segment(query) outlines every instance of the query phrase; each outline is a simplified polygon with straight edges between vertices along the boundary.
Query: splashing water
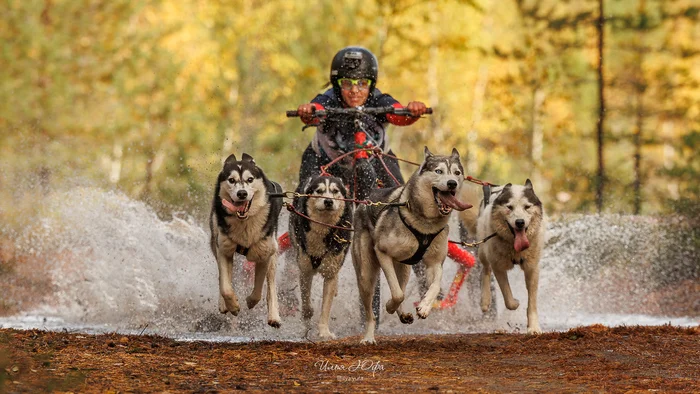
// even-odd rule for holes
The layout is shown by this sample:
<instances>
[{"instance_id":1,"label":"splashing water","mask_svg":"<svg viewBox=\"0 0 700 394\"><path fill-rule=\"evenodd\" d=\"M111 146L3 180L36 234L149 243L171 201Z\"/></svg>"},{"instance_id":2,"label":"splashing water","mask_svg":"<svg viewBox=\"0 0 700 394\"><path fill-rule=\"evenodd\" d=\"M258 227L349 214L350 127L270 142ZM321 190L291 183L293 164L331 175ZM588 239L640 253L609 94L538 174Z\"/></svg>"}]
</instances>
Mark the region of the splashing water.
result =
<instances>
[{"instance_id":1,"label":"splashing water","mask_svg":"<svg viewBox=\"0 0 700 394\"><path fill-rule=\"evenodd\" d=\"M266 305L264 301L251 311L244 307L238 317L218 314L218 272L209 245L209 229L186 215L162 221L150 207L116 192L83 187L54 195L48 201L40 223L17 237L17 245L23 251L46 255L53 287L40 307L0 319L1 327L61 329L95 332L113 332L158 334L177 338L228 341L264 339L302 340L310 334L298 311L282 309L283 328L276 330L266 325ZM672 231L653 218L595 215L557 221L548 227L548 242L540 265L539 310L541 327L546 331L563 330L581 325L598 323L606 325L696 325L700 316L696 278L683 299L674 301L691 312L681 315L665 309L669 305L660 301L658 290L683 281L684 264L698 264L698 246L686 240L674 243ZM495 291L497 313L483 316L478 306L479 292L478 267L474 267L462 288L457 305L449 310L434 310L427 319L403 326L395 316L382 312L378 334L404 334L505 331L525 332L527 295L521 270L517 268L508 273L511 285L522 306L515 311L505 311L499 289ZM332 307L330 329L340 337L360 334L362 329L354 270L348 256L339 276L339 292ZM282 255L278 263L278 285L280 294L292 294L294 299L299 300L298 278L294 261ZM241 300L250 292L249 274L237 255L234 274L237 294ZM311 337L315 334L321 298L322 277L316 276L312 293L312 302L316 313L311 322ZM457 270L457 264L449 260L445 262L442 288L446 293ZM413 276L407 288L406 303L418 301L418 289ZM382 278L382 305L388 300L388 288ZM280 218L280 233L286 231L287 213ZM457 232L453 224L450 238L457 239Z\"/></svg>"}]
</instances>

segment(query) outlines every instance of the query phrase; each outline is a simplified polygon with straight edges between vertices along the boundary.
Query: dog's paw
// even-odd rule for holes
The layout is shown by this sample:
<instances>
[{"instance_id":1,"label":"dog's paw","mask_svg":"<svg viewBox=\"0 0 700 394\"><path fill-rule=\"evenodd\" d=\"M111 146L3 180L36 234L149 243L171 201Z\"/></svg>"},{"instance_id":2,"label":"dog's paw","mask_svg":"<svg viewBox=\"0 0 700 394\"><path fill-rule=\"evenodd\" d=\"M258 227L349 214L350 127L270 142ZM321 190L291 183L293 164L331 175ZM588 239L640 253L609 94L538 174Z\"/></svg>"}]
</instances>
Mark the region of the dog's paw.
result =
<instances>
[{"instance_id":1,"label":"dog's paw","mask_svg":"<svg viewBox=\"0 0 700 394\"><path fill-rule=\"evenodd\" d=\"M319 332L319 336L321 340L332 340L336 339L336 335L326 329L327 330L321 331Z\"/></svg>"},{"instance_id":2,"label":"dog's paw","mask_svg":"<svg viewBox=\"0 0 700 394\"><path fill-rule=\"evenodd\" d=\"M414 322L414 318L412 313L399 313L399 318L402 324L411 324Z\"/></svg>"},{"instance_id":3,"label":"dog's paw","mask_svg":"<svg viewBox=\"0 0 700 394\"><path fill-rule=\"evenodd\" d=\"M374 337L373 336L371 337L364 337L360 342L361 345L375 345L376 343L376 341Z\"/></svg>"},{"instance_id":4,"label":"dog's paw","mask_svg":"<svg viewBox=\"0 0 700 394\"><path fill-rule=\"evenodd\" d=\"M491 299L492 299L490 291L482 291L480 303L480 306L483 313L485 313L490 309Z\"/></svg>"},{"instance_id":5,"label":"dog's paw","mask_svg":"<svg viewBox=\"0 0 700 394\"><path fill-rule=\"evenodd\" d=\"M252 296L248 296L246 299L246 301L248 309L252 309L253 308L259 303L260 299L261 298L253 298Z\"/></svg>"},{"instance_id":6,"label":"dog's paw","mask_svg":"<svg viewBox=\"0 0 700 394\"><path fill-rule=\"evenodd\" d=\"M238 315L240 311L240 308L237 304L235 308L228 308L230 313L234 316L238 316Z\"/></svg>"},{"instance_id":7,"label":"dog's paw","mask_svg":"<svg viewBox=\"0 0 700 394\"><path fill-rule=\"evenodd\" d=\"M219 311L224 314L229 311L233 316L238 316L238 315L240 311L240 307L238 303L232 300L228 300L224 299L224 304L219 306Z\"/></svg>"},{"instance_id":8,"label":"dog's paw","mask_svg":"<svg viewBox=\"0 0 700 394\"><path fill-rule=\"evenodd\" d=\"M422 319L426 319L430 313L431 309L431 305L423 305L423 303L421 303L416 309L418 317Z\"/></svg>"},{"instance_id":9,"label":"dog's paw","mask_svg":"<svg viewBox=\"0 0 700 394\"><path fill-rule=\"evenodd\" d=\"M539 325L535 325L537 326L528 327L527 329L527 333L530 334L541 334L542 332L541 327L540 329Z\"/></svg>"},{"instance_id":10,"label":"dog's paw","mask_svg":"<svg viewBox=\"0 0 700 394\"><path fill-rule=\"evenodd\" d=\"M281 327L281 323L279 318L275 319L268 319L268 325L275 328L279 329Z\"/></svg>"},{"instance_id":11,"label":"dog's paw","mask_svg":"<svg viewBox=\"0 0 700 394\"><path fill-rule=\"evenodd\" d=\"M504 300L506 308L510 310L516 310L519 306L520 305L518 300L514 298L510 299L512 300Z\"/></svg>"},{"instance_id":12,"label":"dog's paw","mask_svg":"<svg viewBox=\"0 0 700 394\"><path fill-rule=\"evenodd\" d=\"M483 313L485 313L489 311L491 302L491 297L489 293L488 297L482 296L481 299L480 306Z\"/></svg>"},{"instance_id":13,"label":"dog's paw","mask_svg":"<svg viewBox=\"0 0 700 394\"><path fill-rule=\"evenodd\" d=\"M220 294L218 304L218 308L220 313L223 314L227 313L228 311L226 307L224 298Z\"/></svg>"}]
</instances>

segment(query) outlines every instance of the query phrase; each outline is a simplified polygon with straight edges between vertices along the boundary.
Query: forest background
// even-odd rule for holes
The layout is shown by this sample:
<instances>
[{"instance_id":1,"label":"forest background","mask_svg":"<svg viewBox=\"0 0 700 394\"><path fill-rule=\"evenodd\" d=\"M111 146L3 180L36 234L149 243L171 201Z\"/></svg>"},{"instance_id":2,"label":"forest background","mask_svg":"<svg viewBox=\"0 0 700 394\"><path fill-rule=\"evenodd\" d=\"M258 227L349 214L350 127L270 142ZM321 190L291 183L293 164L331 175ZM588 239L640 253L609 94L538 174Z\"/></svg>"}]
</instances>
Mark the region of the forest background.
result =
<instances>
[{"instance_id":1,"label":"forest background","mask_svg":"<svg viewBox=\"0 0 700 394\"><path fill-rule=\"evenodd\" d=\"M700 203L700 30L700 3L696 0L657 1L649 0L448 0L434 1L400 0L227 1L161 0L4 0L0 16L0 218L5 231L20 223L24 213L33 212L50 190L87 184L119 191L148 202L164 215L180 209L206 219L215 179L224 157L231 153L249 152L268 175L289 190L295 189L300 158L314 131L302 131L299 119L287 119L284 112L312 99L328 80L330 60L336 51L348 45L362 45L375 52L380 62L379 88L405 103L419 99L435 109L435 114L408 127L388 129L392 147L402 159L421 161L423 144L438 153L447 153L455 146L462 154L468 174L495 183L532 181L550 214L602 212L633 214L698 214ZM409 165L402 168L406 176L415 169Z\"/></svg>"}]
</instances>

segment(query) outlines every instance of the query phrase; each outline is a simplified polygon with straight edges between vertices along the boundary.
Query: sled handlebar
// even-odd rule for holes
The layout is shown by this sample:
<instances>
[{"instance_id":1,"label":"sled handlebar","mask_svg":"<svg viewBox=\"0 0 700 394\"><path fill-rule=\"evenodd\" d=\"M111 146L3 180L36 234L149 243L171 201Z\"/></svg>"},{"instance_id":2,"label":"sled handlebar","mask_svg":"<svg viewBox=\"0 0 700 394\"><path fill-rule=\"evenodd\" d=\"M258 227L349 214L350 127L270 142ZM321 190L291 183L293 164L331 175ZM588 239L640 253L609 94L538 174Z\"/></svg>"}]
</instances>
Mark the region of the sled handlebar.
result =
<instances>
[{"instance_id":1,"label":"sled handlebar","mask_svg":"<svg viewBox=\"0 0 700 394\"><path fill-rule=\"evenodd\" d=\"M315 118L319 118L331 115L337 115L341 114L348 115L358 115L363 114L372 115L393 114L401 116L412 116L411 111L406 108L398 108L391 106L386 106L384 107L363 107L341 108L328 108L321 110L314 110L314 112L310 115ZM298 110L286 110L286 116L290 118L293 117L299 117ZM428 107L425 114L433 114L433 109Z\"/></svg>"}]
</instances>

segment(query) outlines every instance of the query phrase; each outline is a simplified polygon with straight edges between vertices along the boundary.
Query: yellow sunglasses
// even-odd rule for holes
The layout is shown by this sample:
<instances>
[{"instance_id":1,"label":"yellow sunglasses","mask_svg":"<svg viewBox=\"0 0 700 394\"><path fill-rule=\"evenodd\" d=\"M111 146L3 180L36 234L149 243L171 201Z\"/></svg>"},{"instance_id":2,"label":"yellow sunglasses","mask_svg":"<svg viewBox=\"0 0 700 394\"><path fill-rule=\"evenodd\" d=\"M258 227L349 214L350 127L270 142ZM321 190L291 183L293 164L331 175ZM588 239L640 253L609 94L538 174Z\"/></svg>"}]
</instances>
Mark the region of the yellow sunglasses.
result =
<instances>
[{"instance_id":1,"label":"yellow sunglasses","mask_svg":"<svg viewBox=\"0 0 700 394\"><path fill-rule=\"evenodd\" d=\"M371 86L372 82L370 79L358 79L342 78L338 80L340 87L344 90L351 90L354 85L357 85L358 89L362 90L366 90Z\"/></svg>"}]
</instances>

